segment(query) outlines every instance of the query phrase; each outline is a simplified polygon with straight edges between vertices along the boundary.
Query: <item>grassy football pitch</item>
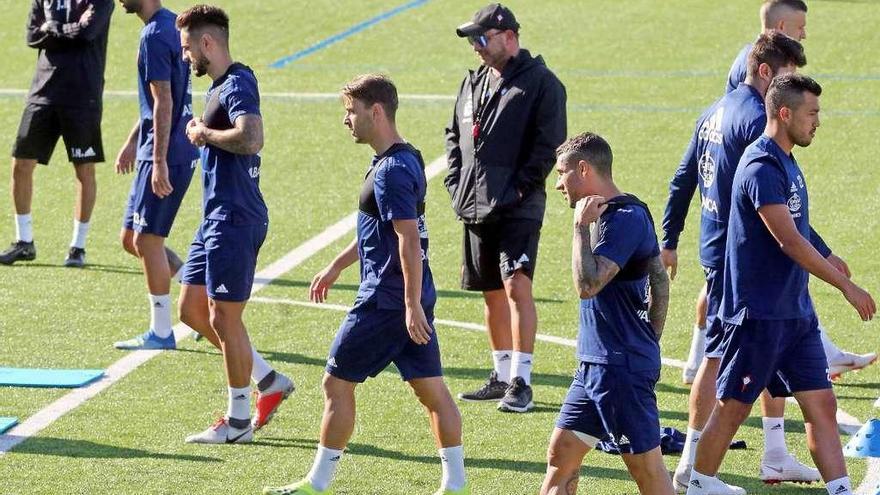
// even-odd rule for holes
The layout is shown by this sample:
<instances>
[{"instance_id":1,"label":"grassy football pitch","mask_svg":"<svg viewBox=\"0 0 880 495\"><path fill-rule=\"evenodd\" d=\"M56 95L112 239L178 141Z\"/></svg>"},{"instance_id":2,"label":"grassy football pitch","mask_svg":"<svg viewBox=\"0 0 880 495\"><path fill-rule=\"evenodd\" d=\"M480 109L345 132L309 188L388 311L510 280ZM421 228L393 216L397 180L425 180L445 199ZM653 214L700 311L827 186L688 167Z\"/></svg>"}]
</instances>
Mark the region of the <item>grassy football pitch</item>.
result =
<instances>
[{"instance_id":1,"label":"grassy football pitch","mask_svg":"<svg viewBox=\"0 0 880 495\"><path fill-rule=\"evenodd\" d=\"M313 459L322 407L320 383L327 350L343 312L304 306L309 281L354 234L349 233L274 280L248 307L245 318L253 342L269 361L297 382L297 392L250 446L184 445L184 436L203 429L225 410L226 390L220 354L203 342L184 341L177 352L164 352L0 458L0 494L257 493L262 486L286 483L305 475ZM478 64L471 48L453 33L482 3L457 0L430 0L277 69L270 64L402 4L405 0L269 1L221 0L232 19L232 55L255 69L261 85L266 138L261 182L272 220L258 269L269 265L352 212L371 149L353 144L342 122L342 105L334 97L307 97L303 94L334 93L355 74L378 71L391 75L402 94L433 96L402 99L398 126L430 162L443 154L443 129L452 111L452 99L467 68ZM604 135L613 146L617 182L646 201L659 221L665 203L668 181L683 154L699 112L722 94L729 66L739 49L757 35L759 1L639 0L624 2L596 0L509 1L522 26L522 46L542 55L567 87L569 135L589 129ZM35 262L0 268L0 367L105 368L124 356L111 343L141 333L149 323L144 281L137 261L122 251L117 239L131 178L114 174L112 162L137 113L135 56L141 21L116 7L111 26L103 126L106 163L98 167L99 194L88 245L88 269L75 271L61 266L69 241L74 190L73 173L59 144L50 167L40 167L35 177L34 224L39 256ZM880 265L876 249L880 227L880 179L875 169L880 121L879 10L873 0L815 0L809 4L806 72L824 85L822 123L812 147L796 151L811 189L813 225L852 269L857 282L880 297ZM539 341L533 378L537 408L527 415L503 415L490 406L461 403L469 480L474 494L535 494L543 477L547 441L576 363L572 347ZM393 368L359 388L357 428L333 489L340 494L433 494L441 471L425 415ZM570 281L571 212L558 194L550 190L535 285L541 334L573 339L577 333L577 300ZM440 173L429 185L428 216L431 262L439 294L436 317L466 323L482 322L482 297L459 289L461 227L451 211ZM37 54L23 43L29 1L0 0L4 13L0 20L0 144L11 149L20 116ZM702 280L696 255L699 205L695 199L680 249L680 265L662 348L664 357L685 360L691 335L693 302ZM481 385L491 365L485 335L458 327L438 325L448 385L455 393ZM878 349L878 325L863 323L834 289L815 280L811 288L821 319L841 348L861 352ZM753 417L738 432L750 448L728 453L720 476L752 493L825 493L823 486L765 488L757 478L762 442L760 417ZM637 493L620 458L594 451L583 462L581 492L608 494ZM845 377L835 388L842 408L863 422L878 413L872 406L880 391L880 365ZM657 391L662 424L685 430L687 392L677 368L665 367ZM0 415L26 419L67 393L62 390L1 388ZM200 219L201 186L195 179L167 244L184 254ZM801 412L789 406L786 423L788 446L803 461L809 460ZM11 168L0 166L4 197L0 204L0 243L14 238L14 219L6 191ZM331 292L331 304L350 305L356 290L357 270L353 266ZM847 459L854 486L866 476L866 462ZM200 110L208 80L194 80L194 101ZM165 3L178 12L190 4L176 0ZM679 458L670 455L666 464L673 469Z\"/></svg>"}]
</instances>

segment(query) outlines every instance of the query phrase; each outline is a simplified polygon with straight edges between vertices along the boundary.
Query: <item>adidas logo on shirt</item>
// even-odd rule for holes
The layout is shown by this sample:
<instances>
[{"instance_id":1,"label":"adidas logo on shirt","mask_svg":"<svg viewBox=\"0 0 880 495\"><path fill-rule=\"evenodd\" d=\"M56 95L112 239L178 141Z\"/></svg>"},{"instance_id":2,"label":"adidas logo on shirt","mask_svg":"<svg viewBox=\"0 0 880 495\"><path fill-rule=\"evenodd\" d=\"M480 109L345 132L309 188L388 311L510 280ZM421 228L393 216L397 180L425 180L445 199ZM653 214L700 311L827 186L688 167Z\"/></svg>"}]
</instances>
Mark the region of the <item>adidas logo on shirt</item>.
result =
<instances>
[{"instance_id":1,"label":"adidas logo on shirt","mask_svg":"<svg viewBox=\"0 0 880 495\"><path fill-rule=\"evenodd\" d=\"M226 289L225 284L221 284L215 289L216 293L223 294L228 294L229 292L227 288Z\"/></svg>"},{"instance_id":2,"label":"adidas logo on shirt","mask_svg":"<svg viewBox=\"0 0 880 495\"><path fill-rule=\"evenodd\" d=\"M620 445L629 444L630 442L627 436L625 435L621 435L620 439L619 437L618 445Z\"/></svg>"}]
</instances>

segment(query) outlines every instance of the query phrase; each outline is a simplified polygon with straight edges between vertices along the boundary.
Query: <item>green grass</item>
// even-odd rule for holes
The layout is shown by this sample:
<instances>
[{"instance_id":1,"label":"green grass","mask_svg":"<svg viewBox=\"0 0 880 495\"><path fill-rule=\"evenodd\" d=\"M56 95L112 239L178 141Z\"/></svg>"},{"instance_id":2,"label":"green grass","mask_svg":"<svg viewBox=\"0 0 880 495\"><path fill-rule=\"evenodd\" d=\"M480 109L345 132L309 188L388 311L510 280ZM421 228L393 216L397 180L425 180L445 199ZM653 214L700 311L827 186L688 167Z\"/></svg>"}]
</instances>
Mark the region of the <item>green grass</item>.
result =
<instances>
[{"instance_id":1,"label":"green grass","mask_svg":"<svg viewBox=\"0 0 880 495\"><path fill-rule=\"evenodd\" d=\"M252 446L208 447L183 444L183 437L205 427L226 405L221 356L202 343L184 342L180 351L160 355L0 459L0 494L114 493L254 493L262 486L302 477L311 464L322 409L320 383L326 353L342 314L336 311L253 302L245 316L253 341L267 359L298 382L297 393ZM669 179L682 154L699 112L721 93L729 64L743 43L755 38L757 2L706 2L702 0L608 2L597 0L528 2L510 1L523 27L523 46L543 55L568 88L570 134L589 129L603 134L614 146L617 182L649 203L657 217L662 213ZM59 145L52 164L37 171L34 211L38 261L0 269L0 363L7 366L106 367L123 356L109 344L142 331L148 321L144 283L137 263L119 248L117 236L131 178L115 176L110 163L99 166L99 198L88 246L90 267L82 272L61 268L70 232L74 177ZM233 20L233 55L256 69L263 92L334 92L356 73L381 70L393 76L401 93L451 95L476 58L452 30L479 6L472 2L434 0L278 70L267 65L404 1L275 2L230 0L223 2ZM880 115L878 11L871 2L816 0L810 3L806 70L823 82L823 124L812 147L796 151L811 187L814 224L869 290L880 289L880 264L876 255L880 180L873 169ZM263 103L266 132L262 186L271 214L270 233L259 260L263 268L352 211L370 150L353 144L341 124L342 108L338 102L265 97ZM358 425L334 487L341 494L433 493L440 471L423 412L392 369L358 389ZM489 407L462 403L468 472L474 494L535 494L544 473L547 441L575 364L573 349L539 342L535 372L537 412L520 416L499 415ZM549 194L535 286L541 333L574 338L577 308L569 276L570 211L555 192ZM480 322L482 298L458 289L461 233L439 176L430 183L428 206L432 267L441 297L436 310L439 318ZM684 359L688 350L694 298L702 280L696 258L697 210L694 204L680 250L681 265L662 347L664 356ZM485 335L438 326L449 387L456 393L483 382L489 362ZM36 54L22 43L28 2L3 0L0 40L4 58L0 89L28 88ZM815 281L812 290L821 318L841 347L862 352L877 349L876 324L862 324L835 290ZM403 100L399 128L431 160L443 154L442 130L451 112L451 102ZM132 90L139 20L115 9L106 77L108 90ZM753 418L738 432L750 449L730 452L721 470L725 479L756 493L772 492L755 482L762 439L759 419ZM618 457L592 452L584 461L582 493L635 494L636 488ZM841 407L864 421L877 413L871 406L880 391L880 367L847 376L836 388ZM307 282L346 242L342 239L277 280L259 295L305 301ZM105 153L111 162L137 114L134 97L106 97L104 116ZM677 369L667 368L656 390L663 424L685 429L687 392ZM0 415L27 418L62 395L64 391L5 388L0 395ZM201 190L195 180L168 243L182 253L200 221ZM0 142L12 145L24 100L22 96L0 96ZM788 408L788 445L802 460L808 459L801 414ZM351 304L358 275L352 268L331 294L331 303ZM15 235L9 203L0 216L0 242ZM774 487L772 493L824 493L824 488ZM856 484L865 476L865 462L847 459ZM197 108L208 81L194 81ZM10 168L2 166L0 183L8 184ZM165 4L179 12L187 4L171 0Z\"/></svg>"}]
</instances>

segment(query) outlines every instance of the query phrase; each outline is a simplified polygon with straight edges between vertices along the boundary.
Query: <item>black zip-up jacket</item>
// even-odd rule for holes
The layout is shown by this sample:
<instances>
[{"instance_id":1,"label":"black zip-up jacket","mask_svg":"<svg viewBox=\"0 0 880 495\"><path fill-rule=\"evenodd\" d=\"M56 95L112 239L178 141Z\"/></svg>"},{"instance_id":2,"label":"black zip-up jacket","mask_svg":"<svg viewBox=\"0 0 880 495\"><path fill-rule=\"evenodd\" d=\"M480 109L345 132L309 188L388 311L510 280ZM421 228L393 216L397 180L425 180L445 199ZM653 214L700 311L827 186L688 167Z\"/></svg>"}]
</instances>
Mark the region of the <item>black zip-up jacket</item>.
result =
<instances>
[{"instance_id":1,"label":"black zip-up jacket","mask_svg":"<svg viewBox=\"0 0 880 495\"><path fill-rule=\"evenodd\" d=\"M504 68L494 90L481 107L480 102L490 68L483 66L469 73L462 82L451 121L446 131L446 146L449 172L444 182L452 199L452 207L464 223L485 223L509 219L543 220L546 201L545 181L555 164L555 149L566 139L566 94L564 86L546 66L541 56L532 57L527 50L522 49ZM479 122L479 133L474 132L474 121Z\"/></svg>"},{"instance_id":2,"label":"black zip-up jacket","mask_svg":"<svg viewBox=\"0 0 880 495\"><path fill-rule=\"evenodd\" d=\"M28 97L28 103L85 108L101 108L109 26L114 4L113 0L33 0L27 26L26 39L29 46L39 50L36 70ZM84 14L92 8L91 16L84 19Z\"/></svg>"}]
</instances>

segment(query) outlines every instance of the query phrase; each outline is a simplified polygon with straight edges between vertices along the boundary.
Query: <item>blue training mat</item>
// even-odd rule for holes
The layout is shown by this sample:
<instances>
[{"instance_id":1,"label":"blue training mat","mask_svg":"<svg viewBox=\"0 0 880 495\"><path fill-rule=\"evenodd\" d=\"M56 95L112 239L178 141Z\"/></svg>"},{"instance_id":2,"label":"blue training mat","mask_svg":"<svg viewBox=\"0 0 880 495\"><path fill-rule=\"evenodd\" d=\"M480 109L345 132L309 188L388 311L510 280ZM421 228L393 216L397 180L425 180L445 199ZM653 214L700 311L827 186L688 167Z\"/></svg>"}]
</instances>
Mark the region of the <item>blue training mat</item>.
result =
<instances>
[{"instance_id":1,"label":"blue training mat","mask_svg":"<svg viewBox=\"0 0 880 495\"><path fill-rule=\"evenodd\" d=\"M17 424L18 422L17 418L11 417L0 417L0 434L2 434Z\"/></svg>"},{"instance_id":2,"label":"blue training mat","mask_svg":"<svg viewBox=\"0 0 880 495\"><path fill-rule=\"evenodd\" d=\"M103 376L104 370L50 369L24 368L10 368L0 367L0 386L34 387L57 388L76 388L87 384Z\"/></svg>"}]
</instances>

